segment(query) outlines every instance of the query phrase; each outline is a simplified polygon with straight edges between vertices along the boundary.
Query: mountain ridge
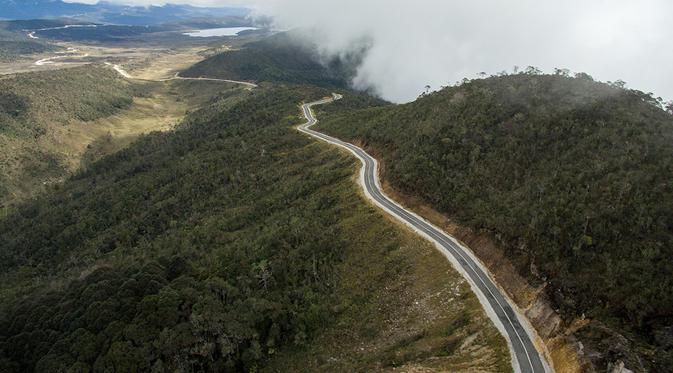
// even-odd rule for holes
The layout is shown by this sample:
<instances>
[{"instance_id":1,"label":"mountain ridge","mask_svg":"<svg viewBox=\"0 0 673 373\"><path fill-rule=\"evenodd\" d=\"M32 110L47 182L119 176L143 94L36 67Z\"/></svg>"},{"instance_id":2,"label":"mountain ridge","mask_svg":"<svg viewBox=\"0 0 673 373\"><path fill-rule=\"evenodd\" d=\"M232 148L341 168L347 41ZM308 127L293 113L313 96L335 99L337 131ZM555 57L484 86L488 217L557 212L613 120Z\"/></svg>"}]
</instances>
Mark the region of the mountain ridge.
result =
<instances>
[{"instance_id":1,"label":"mountain ridge","mask_svg":"<svg viewBox=\"0 0 673 373\"><path fill-rule=\"evenodd\" d=\"M519 271L536 286L545 285L545 293L568 322L585 316L596 321L580 331L585 348L598 353L592 357L600 368L621 360L631 369L642 370L641 358L657 371L670 364L670 327L673 322L670 288L673 269L668 259L673 245L671 189L666 180L673 172L671 144L673 140L673 115L662 110L660 101L640 91L625 89L621 85L595 82L585 73L574 77L523 73L471 81L422 97L412 103L360 109L344 114L340 101L323 110L335 116L323 115L320 129L339 138L364 144L380 156L384 164L384 178L402 194L416 197L466 228L485 233L501 246ZM359 107L357 102L345 98L344 106Z\"/></svg>"}]
</instances>

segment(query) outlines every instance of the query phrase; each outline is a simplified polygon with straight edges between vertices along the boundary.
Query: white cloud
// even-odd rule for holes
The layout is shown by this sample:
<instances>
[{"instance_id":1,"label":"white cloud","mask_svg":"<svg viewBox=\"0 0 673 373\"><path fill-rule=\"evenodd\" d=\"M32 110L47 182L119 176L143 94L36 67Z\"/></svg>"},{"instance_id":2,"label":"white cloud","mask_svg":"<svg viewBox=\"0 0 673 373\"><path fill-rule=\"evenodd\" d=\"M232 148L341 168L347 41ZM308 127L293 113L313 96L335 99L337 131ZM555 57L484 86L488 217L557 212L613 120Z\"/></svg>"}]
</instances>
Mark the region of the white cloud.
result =
<instances>
[{"instance_id":1,"label":"white cloud","mask_svg":"<svg viewBox=\"0 0 673 373\"><path fill-rule=\"evenodd\" d=\"M427 83L436 88L483 72L493 73L519 66L536 66L548 72L556 67L586 72L603 81L622 79L631 87L673 99L673 74L669 71L673 63L673 2L665 0L569 0L565 1L515 0L466 0L297 0L169 0L200 5L249 5L264 13L275 16L283 28L303 27L312 30L309 35L321 44L327 53L340 53L348 50L354 42L366 37L373 41L373 46L359 70L355 83L361 86L371 86L385 98L396 101L407 101L415 98ZM128 3L142 4L157 3L153 0L119 0Z\"/></svg>"},{"instance_id":2,"label":"white cloud","mask_svg":"<svg viewBox=\"0 0 673 373\"><path fill-rule=\"evenodd\" d=\"M330 53L342 52L364 36L371 38L373 46L359 70L354 83L374 87L383 97L396 101L407 101L416 97L426 84L438 87L484 71L490 73L512 69L513 65L523 66L534 65L548 72L557 67L586 72L601 80L625 79L631 87L673 99L673 75L669 72L673 63L673 49L669 46L673 37L673 3L662 0L642 0L637 2L622 0L573 0L552 3L533 0L502 1L496 0L422 0L408 1L382 0L260 0L255 3L261 10L273 14L284 27L302 27L314 30L310 34Z\"/></svg>"}]
</instances>

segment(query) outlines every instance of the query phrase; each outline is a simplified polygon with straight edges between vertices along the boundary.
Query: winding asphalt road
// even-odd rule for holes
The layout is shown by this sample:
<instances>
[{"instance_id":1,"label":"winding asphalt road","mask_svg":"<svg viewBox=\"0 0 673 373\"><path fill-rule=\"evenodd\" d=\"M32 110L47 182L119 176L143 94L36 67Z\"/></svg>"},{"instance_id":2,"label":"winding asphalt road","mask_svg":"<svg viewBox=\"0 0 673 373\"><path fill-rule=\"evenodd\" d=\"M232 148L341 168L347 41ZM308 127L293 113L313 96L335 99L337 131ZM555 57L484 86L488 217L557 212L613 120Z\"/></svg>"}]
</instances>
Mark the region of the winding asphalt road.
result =
<instances>
[{"instance_id":1,"label":"winding asphalt road","mask_svg":"<svg viewBox=\"0 0 673 373\"><path fill-rule=\"evenodd\" d=\"M361 148L311 129L318 122L311 109L313 106L325 104L341 99L342 95L334 94L333 97L305 104L301 107L308 122L297 127L299 131L326 142L346 149L355 155L363 164L360 174L361 183L368 198L384 210L435 244L467 280L491 319L506 339L512 356L512 366L516 372L527 373L549 373L551 369L537 349L531 336L522 322L525 318L517 313L509 300L495 284L487 272L469 250L463 247L454 239L438 228L412 212L408 211L388 197L382 191L378 177L378 162ZM212 78L184 78L177 75L161 81L166 81L175 79L220 81L245 85L250 89L257 87L254 83ZM117 65L107 63L123 77L135 79Z\"/></svg>"},{"instance_id":2,"label":"winding asphalt road","mask_svg":"<svg viewBox=\"0 0 673 373\"><path fill-rule=\"evenodd\" d=\"M330 103L343 97L335 93L332 98L326 99L306 104L301 107L308 122L297 128L302 132L326 142L346 149L358 157L363 164L361 171L360 179L366 195L384 210L435 244L462 274L466 278L490 317L507 340L512 354L512 365L515 371L525 373L543 373L551 371L541 354L536 348L531 336L522 323L523 317L518 315L510 301L495 284L486 271L470 251L460 245L456 240L449 236L440 229L399 205L383 193L378 178L378 161L361 148L309 128L318 122L311 110L313 106Z\"/></svg>"}]
</instances>

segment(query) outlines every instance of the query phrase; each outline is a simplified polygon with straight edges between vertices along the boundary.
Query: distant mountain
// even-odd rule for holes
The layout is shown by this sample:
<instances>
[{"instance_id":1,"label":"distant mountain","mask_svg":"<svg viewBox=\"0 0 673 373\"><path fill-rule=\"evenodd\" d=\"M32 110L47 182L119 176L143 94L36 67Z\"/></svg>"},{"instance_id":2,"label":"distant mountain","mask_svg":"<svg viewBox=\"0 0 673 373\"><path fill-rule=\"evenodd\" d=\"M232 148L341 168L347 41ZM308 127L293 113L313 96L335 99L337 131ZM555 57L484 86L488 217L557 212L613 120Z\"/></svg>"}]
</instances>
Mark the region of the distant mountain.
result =
<instances>
[{"instance_id":1,"label":"distant mountain","mask_svg":"<svg viewBox=\"0 0 673 373\"><path fill-rule=\"evenodd\" d=\"M106 2L100 2L96 4L67 3L60 0L34 0L30 1L18 0L0 0L0 19L12 20L69 17L89 21L135 25L145 25L179 21L192 18L215 17L243 17L249 14L249 9L232 7L214 8L203 8L180 4L169 4L162 6L151 6L147 7L119 5Z\"/></svg>"},{"instance_id":2,"label":"distant mountain","mask_svg":"<svg viewBox=\"0 0 673 373\"><path fill-rule=\"evenodd\" d=\"M32 1L10 0L0 0L0 19L30 19L50 17L55 17L72 16L84 13L92 12L96 9L96 5L92 5L73 3L66 3L59 0L40 0Z\"/></svg>"}]
</instances>

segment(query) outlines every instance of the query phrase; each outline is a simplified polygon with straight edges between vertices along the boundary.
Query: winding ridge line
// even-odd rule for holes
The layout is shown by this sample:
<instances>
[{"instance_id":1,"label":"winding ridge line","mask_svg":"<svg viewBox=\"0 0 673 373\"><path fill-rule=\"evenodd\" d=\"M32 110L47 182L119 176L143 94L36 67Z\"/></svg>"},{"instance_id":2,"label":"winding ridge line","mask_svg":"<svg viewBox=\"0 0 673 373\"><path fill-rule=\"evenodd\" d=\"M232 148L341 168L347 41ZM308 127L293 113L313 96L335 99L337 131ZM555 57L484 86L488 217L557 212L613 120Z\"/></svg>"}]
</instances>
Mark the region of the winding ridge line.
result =
<instances>
[{"instance_id":1,"label":"winding ridge line","mask_svg":"<svg viewBox=\"0 0 673 373\"><path fill-rule=\"evenodd\" d=\"M536 347L531 326L521 320L527 320L516 311L512 301L498 288L487 271L470 251L440 229L414 213L405 209L383 193L378 177L378 161L362 149L354 145L316 131L309 128L318 122L312 111L313 106L325 104L341 99L341 95L333 94L333 97L305 104L301 107L307 122L297 127L299 131L326 142L344 148L354 154L363 164L360 173L360 182L367 197L388 213L405 224L430 241L448 258L457 270L465 277L487 313L508 343L512 359L512 367L516 372L527 373L545 373L552 372L552 368L546 362L543 355Z\"/></svg>"}]
</instances>

